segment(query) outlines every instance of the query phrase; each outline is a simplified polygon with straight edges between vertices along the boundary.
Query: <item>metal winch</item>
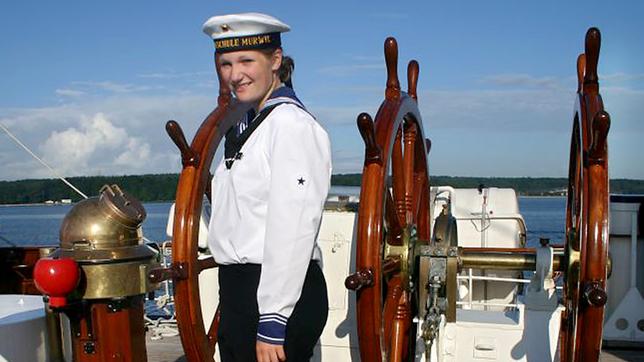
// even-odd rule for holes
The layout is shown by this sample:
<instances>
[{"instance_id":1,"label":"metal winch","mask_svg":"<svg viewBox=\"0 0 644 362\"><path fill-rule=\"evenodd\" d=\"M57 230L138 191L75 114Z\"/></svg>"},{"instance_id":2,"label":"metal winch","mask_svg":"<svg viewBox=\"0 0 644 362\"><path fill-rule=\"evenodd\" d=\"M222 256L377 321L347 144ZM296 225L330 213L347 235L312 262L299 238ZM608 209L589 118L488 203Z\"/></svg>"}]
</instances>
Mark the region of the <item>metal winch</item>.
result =
<instances>
[{"instance_id":1,"label":"metal winch","mask_svg":"<svg viewBox=\"0 0 644 362\"><path fill-rule=\"evenodd\" d=\"M99 196L86 199L75 205L64 218L60 232L60 247L46 258L39 260L34 271L36 285L44 295L50 310L55 314L63 312L69 320L71 329L73 361L133 361L146 360L145 344L144 309L145 295L157 288L157 284L150 282L147 276L149 271L159 265L159 254L155 249L143 243L142 224L146 216L145 208L138 200L115 185L101 187Z\"/></svg>"}]
</instances>

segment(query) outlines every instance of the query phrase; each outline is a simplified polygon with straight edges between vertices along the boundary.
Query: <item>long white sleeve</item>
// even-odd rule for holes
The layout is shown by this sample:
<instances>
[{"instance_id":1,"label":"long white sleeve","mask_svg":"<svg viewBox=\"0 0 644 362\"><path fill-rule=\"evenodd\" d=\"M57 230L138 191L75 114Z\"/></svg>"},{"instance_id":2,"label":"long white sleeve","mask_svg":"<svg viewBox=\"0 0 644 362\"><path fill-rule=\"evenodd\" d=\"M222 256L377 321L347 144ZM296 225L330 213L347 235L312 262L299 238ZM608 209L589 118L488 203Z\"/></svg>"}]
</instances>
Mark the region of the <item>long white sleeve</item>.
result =
<instances>
[{"instance_id":1,"label":"long white sleeve","mask_svg":"<svg viewBox=\"0 0 644 362\"><path fill-rule=\"evenodd\" d=\"M276 118L272 119L269 150L270 184L269 190L262 267L257 296L260 315L260 325L258 329L258 338L271 343L279 344L283 343L286 323L301 293L304 280L311 259L325 201L329 189L331 170L331 154L328 136L309 114L295 105L280 105L271 116Z\"/></svg>"}]
</instances>

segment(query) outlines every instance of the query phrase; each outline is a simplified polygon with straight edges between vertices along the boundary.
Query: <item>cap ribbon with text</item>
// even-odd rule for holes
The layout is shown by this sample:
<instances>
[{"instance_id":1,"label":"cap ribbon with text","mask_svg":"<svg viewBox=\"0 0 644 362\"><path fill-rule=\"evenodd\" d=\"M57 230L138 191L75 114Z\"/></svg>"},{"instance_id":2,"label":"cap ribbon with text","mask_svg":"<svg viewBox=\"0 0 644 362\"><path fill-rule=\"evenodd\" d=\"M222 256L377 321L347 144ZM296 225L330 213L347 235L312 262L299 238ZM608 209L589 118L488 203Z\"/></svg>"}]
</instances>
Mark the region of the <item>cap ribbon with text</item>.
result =
<instances>
[{"instance_id":1,"label":"cap ribbon with text","mask_svg":"<svg viewBox=\"0 0 644 362\"><path fill-rule=\"evenodd\" d=\"M217 53L231 52L233 51L257 49L276 48L281 45L280 33L278 32L273 33L254 35L234 37L214 40L214 43Z\"/></svg>"}]
</instances>

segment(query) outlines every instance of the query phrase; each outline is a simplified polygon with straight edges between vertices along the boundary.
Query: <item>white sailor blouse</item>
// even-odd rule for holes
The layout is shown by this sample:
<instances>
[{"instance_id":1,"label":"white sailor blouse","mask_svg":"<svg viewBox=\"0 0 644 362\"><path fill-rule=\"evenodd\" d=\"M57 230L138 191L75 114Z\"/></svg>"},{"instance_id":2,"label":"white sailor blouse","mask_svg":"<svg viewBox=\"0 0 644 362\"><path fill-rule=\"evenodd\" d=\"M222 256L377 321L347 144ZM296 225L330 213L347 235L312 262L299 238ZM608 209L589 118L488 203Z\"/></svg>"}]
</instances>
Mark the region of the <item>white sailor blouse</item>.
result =
<instances>
[{"instance_id":1,"label":"white sailor blouse","mask_svg":"<svg viewBox=\"0 0 644 362\"><path fill-rule=\"evenodd\" d=\"M261 264L261 273L257 296L260 316L257 339L274 344L283 344L287 322L300 296L307 269L311 259L320 260L321 253L316 241L325 200L330 186L331 166L330 142L327 133L304 108L293 93L291 97L274 97L275 92L265 106L277 104L250 135L233 160L224 160L217 166L212 182L212 214L209 226L208 244L217 264Z\"/></svg>"}]
</instances>

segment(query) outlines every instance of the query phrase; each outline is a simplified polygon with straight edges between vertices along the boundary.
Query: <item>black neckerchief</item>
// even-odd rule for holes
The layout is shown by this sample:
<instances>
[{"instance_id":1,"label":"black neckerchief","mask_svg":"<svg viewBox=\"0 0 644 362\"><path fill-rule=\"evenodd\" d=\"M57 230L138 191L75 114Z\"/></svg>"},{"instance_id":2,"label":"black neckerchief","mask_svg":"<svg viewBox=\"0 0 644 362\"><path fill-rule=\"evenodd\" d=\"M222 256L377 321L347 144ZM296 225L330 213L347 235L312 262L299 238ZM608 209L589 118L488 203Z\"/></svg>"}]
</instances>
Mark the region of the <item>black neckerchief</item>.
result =
<instances>
[{"instance_id":1,"label":"black neckerchief","mask_svg":"<svg viewBox=\"0 0 644 362\"><path fill-rule=\"evenodd\" d=\"M225 148L224 153L226 168L230 169L235 160L241 159L243 154L239 151L252 133L256 129L275 107L283 103L279 103L267 107L261 110L257 116L253 119L245 130L239 135L237 135L237 125L232 126L227 132L224 146Z\"/></svg>"}]
</instances>

